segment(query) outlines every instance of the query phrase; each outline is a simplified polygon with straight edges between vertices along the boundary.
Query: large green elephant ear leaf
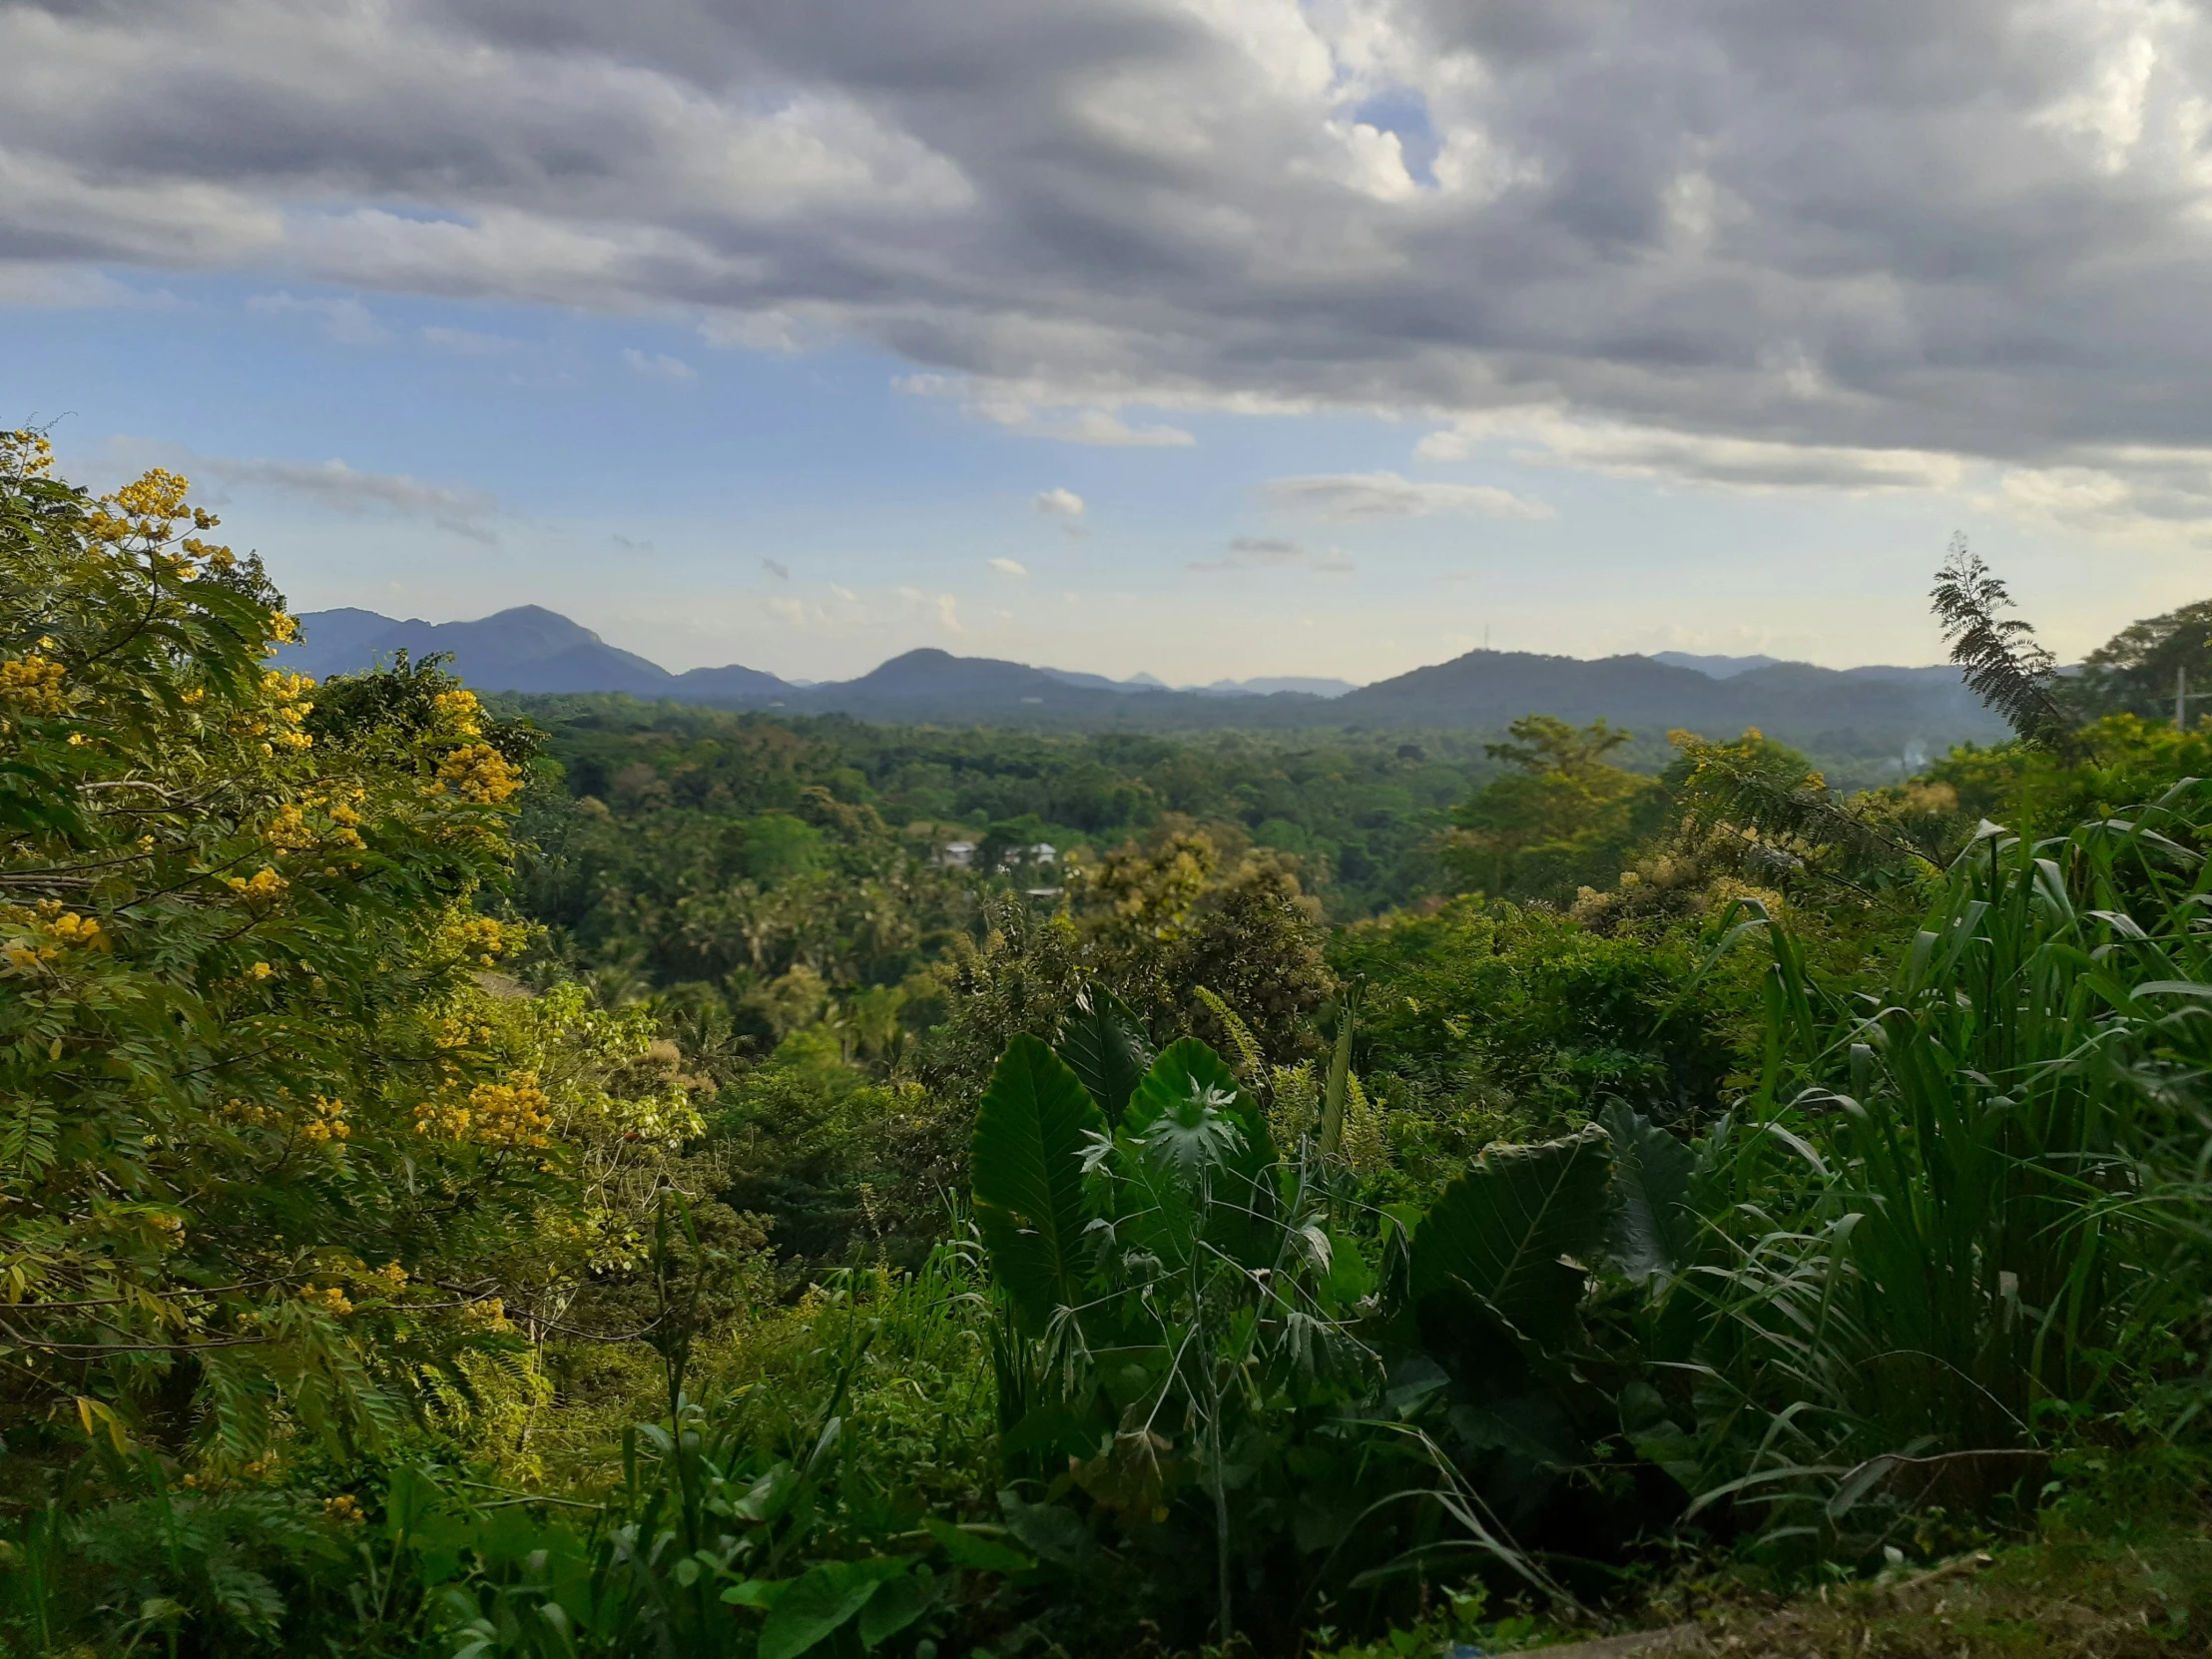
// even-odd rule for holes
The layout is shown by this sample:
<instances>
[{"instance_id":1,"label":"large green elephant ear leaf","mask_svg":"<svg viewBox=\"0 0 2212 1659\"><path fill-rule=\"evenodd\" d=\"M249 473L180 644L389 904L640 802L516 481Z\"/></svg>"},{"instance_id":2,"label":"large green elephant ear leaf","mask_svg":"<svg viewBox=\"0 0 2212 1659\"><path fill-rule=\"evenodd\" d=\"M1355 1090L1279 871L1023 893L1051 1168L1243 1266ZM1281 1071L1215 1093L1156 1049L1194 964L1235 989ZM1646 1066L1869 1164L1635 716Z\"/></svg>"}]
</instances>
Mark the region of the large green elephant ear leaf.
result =
<instances>
[{"instance_id":1,"label":"large green elephant ear leaf","mask_svg":"<svg viewBox=\"0 0 2212 1659\"><path fill-rule=\"evenodd\" d=\"M971 1173L976 1216L997 1279L1007 1289L1025 1326L1040 1332L1056 1307L1080 1301L1082 1235L1093 1218L1084 1191L1083 1157L1091 1135L1106 1133L1105 1118L1075 1073L1039 1039L1022 1033L1009 1041L979 1107L972 1140Z\"/></svg>"},{"instance_id":2,"label":"large green elephant ear leaf","mask_svg":"<svg viewBox=\"0 0 2212 1659\"><path fill-rule=\"evenodd\" d=\"M1131 1097L1121 1124L1124 1138L1135 1142L1177 1138L1196 1094L1212 1093L1227 1102L1222 1115L1235 1126L1237 1143L1204 1160L1212 1166L1211 1199L1204 1216L1195 1218L1209 1241L1235 1259L1252 1266L1266 1265L1278 1255L1278 1230L1270 1219L1276 1207L1270 1176L1277 1156L1259 1105L1223 1059L1201 1039L1185 1037L1161 1052Z\"/></svg>"},{"instance_id":3,"label":"large green elephant ear leaf","mask_svg":"<svg viewBox=\"0 0 2212 1659\"><path fill-rule=\"evenodd\" d=\"M1571 1334L1586 1275L1574 1262L1586 1260L1603 1249L1611 1228L1612 1143L1604 1130L1594 1124L1571 1138L1537 1145L1495 1148L1450 1184L1419 1225L1411 1252L1411 1289L1416 1299L1461 1284L1520 1332L1546 1349L1560 1348Z\"/></svg>"},{"instance_id":4,"label":"large green elephant ear leaf","mask_svg":"<svg viewBox=\"0 0 2212 1659\"><path fill-rule=\"evenodd\" d=\"M1618 1201L1608 1248L1615 1261L1631 1279L1641 1283L1656 1275L1675 1273L1689 1262L1695 1244L1696 1222L1688 1201L1697 1163L1695 1151L1617 1100L1599 1118L1612 1145Z\"/></svg>"},{"instance_id":5,"label":"large green elephant ear leaf","mask_svg":"<svg viewBox=\"0 0 2212 1659\"><path fill-rule=\"evenodd\" d=\"M1134 1090L1123 1113L1122 1128L1140 1139L1161 1117L1172 1117L1197 1091L1213 1091L1235 1104L1228 1109L1243 1128L1265 1123L1237 1075L1213 1049L1199 1038L1183 1038L1159 1053Z\"/></svg>"},{"instance_id":6,"label":"large green elephant ear leaf","mask_svg":"<svg viewBox=\"0 0 2212 1659\"><path fill-rule=\"evenodd\" d=\"M1152 1053L1141 1024L1118 996L1103 986L1091 985L1079 994L1075 1010L1063 1026L1055 1052L1075 1073L1112 1124L1119 1125L1129 1100L1152 1063Z\"/></svg>"}]
</instances>

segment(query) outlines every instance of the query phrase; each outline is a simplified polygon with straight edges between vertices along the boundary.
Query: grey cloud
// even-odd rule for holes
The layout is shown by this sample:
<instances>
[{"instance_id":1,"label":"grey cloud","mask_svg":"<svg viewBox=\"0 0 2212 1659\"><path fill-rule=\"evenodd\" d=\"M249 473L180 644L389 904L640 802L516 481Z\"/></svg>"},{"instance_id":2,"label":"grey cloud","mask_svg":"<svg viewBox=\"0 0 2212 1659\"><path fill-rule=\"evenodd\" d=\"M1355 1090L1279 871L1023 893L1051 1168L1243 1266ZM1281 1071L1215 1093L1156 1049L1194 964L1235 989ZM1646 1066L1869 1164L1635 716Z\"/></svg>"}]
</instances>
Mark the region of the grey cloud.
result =
<instances>
[{"instance_id":1,"label":"grey cloud","mask_svg":"<svg viewBox=\"0 0 2212 1659\"><path fill-rule=\"evenodd\" d=\"M1943 471L1900 456L1980 458L2013 470L2097 469L2160 512L2212 477L2212 336L2201 307L2212 270L2212 165L2201 130L2212 91L2212 26L2202 8L2027 0L1755 7L1700 0L1351 0L1330 9L1134 0L776 0L613 7L576 0L435 0L359 13L293 0L199 0L157 9L56 3L0 10L0 261L278 270L294 280L693 315L713 339L851 332L977 387L1020 386L1021 427L1081 441L1131 442L1120 407L1564 411L1585 426L1646 437L1547 452L1560 462L1758 487L1925 487Z\"/></svg>"},{"instance_id":2,"label":"grey cloud","mask_svg":"<svg viewBox=\"0 0 2212 1659\"><path fill-rule=\"evenodd\" d=\"M267 489L307 501L350 517L376 511L426 520L447 531L490 545L498 538L484 521L495 510L495 500L483 492L427 484L406 475L358 471L340 459L312 462L190 456L181 460L190 475L204 477L224 486Z\"/></svg>"},{"instance_id":3,"label":"grey cloud","mask_svg":"<svg viewBox=\"0 0 2212 1659\"><path fill-rule=\"evenodd\" d=\"M1554 517L1548 505L1494 486L1408 479L1395 473L1385 471L1360 474L1314 475L1271 480L1264 486L1266 495L1280 507L1327 520L1352 521L1453 514L1473 514L1494 518L1532 520Z\"/></svg>"}]
</instances>

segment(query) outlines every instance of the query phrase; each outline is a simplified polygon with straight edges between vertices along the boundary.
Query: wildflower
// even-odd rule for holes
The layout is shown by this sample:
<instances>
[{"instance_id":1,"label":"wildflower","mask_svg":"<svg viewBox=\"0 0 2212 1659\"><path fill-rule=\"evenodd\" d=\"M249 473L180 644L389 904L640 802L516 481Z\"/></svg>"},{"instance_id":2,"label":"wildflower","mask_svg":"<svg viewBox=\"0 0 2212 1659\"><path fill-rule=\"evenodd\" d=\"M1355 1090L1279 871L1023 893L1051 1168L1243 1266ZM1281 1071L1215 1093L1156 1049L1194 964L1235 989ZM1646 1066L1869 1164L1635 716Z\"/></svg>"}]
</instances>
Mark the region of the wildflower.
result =
<instances>
[{"instance_id":1,"label":"wildflower","mask_svg":"<svg viewBox=\"0 0 2212 1659\"><path fill-rule=\"evenodd\" d=\"M358 1501L350 1494L341 1493L325 1499L324 1510L327 1517L342 1524L350 1525L360 1523L364 1517Z\"/></svg>"},{"instance_id":2,"label":"wildflower","mask_svg":"<svg viewBox=\"0 0 2212 1659\"><path fill-rule=\"evenodd\" d=\"M466 737L480 737L480 704L472 692L463 689L439 694L433 701L434 715L457 734Z\"/></svg>"},{"instance_id":3,"label":"wildflower","mask_svg":"<svg viewBox=\"0 0 2212 1659\"><path fill-rule=\"evenodd\" d=\"M251 878L235 876L228 878L228 885L235 891L255 900L272 900L283 891L289 883L273 868L266 866Z\"/></svg>"},{"instance_id":4,"label":"wildflower","mask_svg":"<svg viewBox=\"0 0 2212 1659\"><path fill-rule=\"evenodd\" d=\"M477 1138L489 1144L544 1148L552 1122L549 1100L538 1086L535 1073L529 1072L511 1073L508 1083L481 1083L470 1092L469 1103L478 1125Z\"/></svg>"},{"instance_id":5,"label":"wildflower","mask_svg":"<svg viewBox=\"0 0 2212 1659\"><path fill-rule=\"evenodd\" d=\"M62 664L35 653L19 659L0 661L0 701L32 714L58 715L66 711L66 700L62 692L67 673Z\"/></svg>"},{"instance_id":6,"label":"wildflower","mask_svg":"<svg viewBox=\"0 0 2212 1659\"><path fill-rule=\"evenodd\" d=\"M476 804L496 804L508 800L521 790L521 774L489 744L475 743L455 750L446 757L439 770L440 787L450 783L463 799Z\"/></svg>"},{"instance_id":7,"label":"wildflower","mask_svg":"<svg viewBox=\"0 0 2212 1659\"><path fill-rule=\"evenodd\" d=\"M301 1125L300 1133L304 1140L317 1145L344 1141L349 1137L350 1129L345 1119L347 1108L344 1102L317 1095L312 1104L310 1117Z\"/></svg>"},{"instance_id":8,"label":"wildflower","mask_svg":"<svg viewBox=\"0 0 2212 1659\"><path fill-rule=\"evenodd\" d=\"M476 956L481 966L492 966L496 956L504 952L506 945L504 930L493 918L477 916L455 923L449 928L449 937L462 954Z\"/></svg>"},{"instance_id":9,"label":"wildflower","mask_svg":"<svg viewBox=\"0 0 2212 1659\"><path fill-rule=\"evenodd\" d=\"M287 850L303 848L314 843L315 837L297 805L285 805L278 810L264 832L264 837L271 845Z\"/></svg>"}]
</instances>

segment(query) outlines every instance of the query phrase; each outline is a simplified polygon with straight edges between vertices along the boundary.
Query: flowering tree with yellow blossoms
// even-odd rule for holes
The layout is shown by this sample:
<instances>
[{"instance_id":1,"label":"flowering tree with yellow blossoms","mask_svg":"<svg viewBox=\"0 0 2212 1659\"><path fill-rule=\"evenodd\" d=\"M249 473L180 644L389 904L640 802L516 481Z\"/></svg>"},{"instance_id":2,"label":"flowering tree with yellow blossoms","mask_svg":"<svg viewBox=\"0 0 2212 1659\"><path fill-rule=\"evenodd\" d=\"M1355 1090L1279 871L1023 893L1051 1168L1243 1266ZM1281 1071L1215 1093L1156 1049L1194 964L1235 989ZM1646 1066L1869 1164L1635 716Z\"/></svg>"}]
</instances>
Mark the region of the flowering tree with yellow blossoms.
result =
<instances>
[{"instance_id":1,"label":"flowering tree with yellow blossoms","mask_svg":"<svg viewBox=\"0 0 2212 1659\"><path fill-rule=\"evenodd\" d=\"M56 479L42 436L0 435L0 1431L148 1438L215 1464L252 1460L284 1425L373 1435L395 1418L399 1390L504 1323L482 1291L453 1291L465 1264L508 1256L570 1188L557 1105L480 982L514 931L477 910L475 895L502 879L526 749L433 664L317 686L268 665L294 627L259 564L207 539L216 519L188 503L185 479L158 470L102 499Z\"/></svg>"}]
</instances>

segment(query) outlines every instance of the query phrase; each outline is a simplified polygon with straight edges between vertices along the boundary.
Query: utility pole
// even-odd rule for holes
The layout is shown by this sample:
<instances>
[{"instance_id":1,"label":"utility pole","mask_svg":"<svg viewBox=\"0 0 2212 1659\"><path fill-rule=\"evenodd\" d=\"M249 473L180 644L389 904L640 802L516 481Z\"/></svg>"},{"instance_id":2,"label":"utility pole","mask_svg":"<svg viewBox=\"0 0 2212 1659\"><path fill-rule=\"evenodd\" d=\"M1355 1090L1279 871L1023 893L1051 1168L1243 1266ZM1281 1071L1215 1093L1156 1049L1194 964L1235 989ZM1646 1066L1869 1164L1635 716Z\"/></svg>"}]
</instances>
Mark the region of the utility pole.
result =
<instances>
[{"instance_id":1,"label":"utility pole","mask_svg":"<svg viewBox=\"0 0 2212 1659\"><path fill-rule=\"evenodd\" d=\"M2186 731L2186 706L2189 698L2185 665L2177 665L2175 704L2175 722L2177 731Z\"/></svg>"}]
</instances>

